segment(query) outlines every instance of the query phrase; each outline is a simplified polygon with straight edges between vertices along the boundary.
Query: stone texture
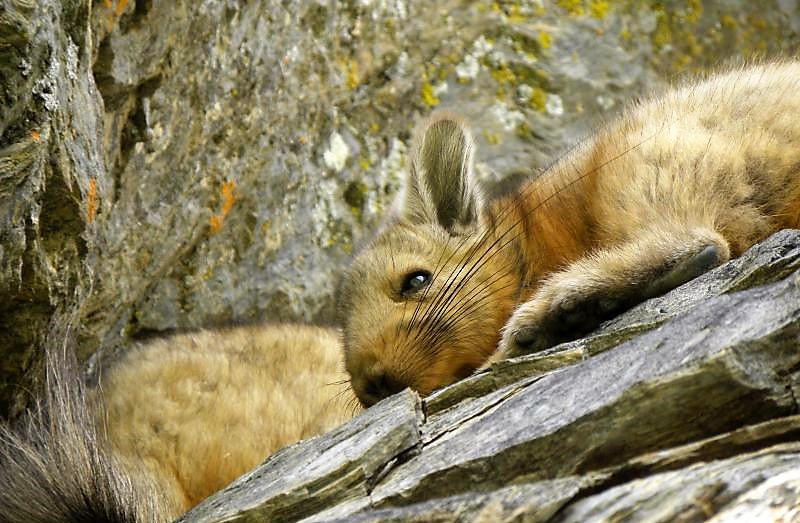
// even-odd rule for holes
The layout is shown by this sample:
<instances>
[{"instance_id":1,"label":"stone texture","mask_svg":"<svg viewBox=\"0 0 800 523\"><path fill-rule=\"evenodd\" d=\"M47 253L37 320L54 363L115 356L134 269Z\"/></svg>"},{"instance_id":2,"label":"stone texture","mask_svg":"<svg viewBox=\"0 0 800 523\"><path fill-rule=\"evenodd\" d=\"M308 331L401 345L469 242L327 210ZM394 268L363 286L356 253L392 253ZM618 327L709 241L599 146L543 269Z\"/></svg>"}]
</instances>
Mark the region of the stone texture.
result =
<instances>
[{"instance_id":1,"label":"stone texture","mask_svg":"<svg viewBox=\"0 0 800 523\"><path fill-rule=\"evenodd\" d=\"M421 403L416 393L407 390L380 403L380 408L368 411L351 422L320 437L297 443L274 454L256 470L243 476L221 492L207 499L188 516L190 521L285 521L296 520L343 501L365 495L387 466L401 454L414 448L420 442L419 427L422 422Z\"/></svg>"}]
</instances>

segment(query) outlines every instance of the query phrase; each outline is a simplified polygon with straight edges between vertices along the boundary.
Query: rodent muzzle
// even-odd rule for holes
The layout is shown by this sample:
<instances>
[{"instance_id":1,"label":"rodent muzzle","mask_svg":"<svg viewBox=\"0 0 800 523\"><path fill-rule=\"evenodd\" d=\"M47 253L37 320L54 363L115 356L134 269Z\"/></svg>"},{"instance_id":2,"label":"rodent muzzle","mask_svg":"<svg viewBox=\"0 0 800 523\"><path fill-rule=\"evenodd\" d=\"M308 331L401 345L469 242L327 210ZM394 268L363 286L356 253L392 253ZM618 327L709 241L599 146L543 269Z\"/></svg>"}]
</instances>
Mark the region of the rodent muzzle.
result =
<instances>
[{"instance_id":1,"label":"rodent muzzle","mask_svg":"<svg viewBox=\"0 0 800 523\"><path fill-rule=\"evenodd\" d=\"M362 405L367 408L381 400L397 393L408 387L409 385L392 375L386 372L381 372L367 377L362 390L356 390L357 397Z\"/></svg>"}]
</instances>

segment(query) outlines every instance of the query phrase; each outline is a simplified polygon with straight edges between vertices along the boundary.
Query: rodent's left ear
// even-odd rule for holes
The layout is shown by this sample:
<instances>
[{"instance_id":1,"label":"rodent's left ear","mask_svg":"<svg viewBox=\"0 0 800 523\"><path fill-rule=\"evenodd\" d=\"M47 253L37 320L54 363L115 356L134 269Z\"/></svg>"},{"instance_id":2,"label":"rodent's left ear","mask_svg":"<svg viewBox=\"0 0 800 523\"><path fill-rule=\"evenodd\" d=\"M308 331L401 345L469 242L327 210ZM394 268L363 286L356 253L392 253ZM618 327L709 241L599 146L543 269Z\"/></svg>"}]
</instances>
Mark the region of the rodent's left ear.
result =
<instances>
[{"instance_id":1,"label":"rodent's left ear","mask_svg":"<svg viewBox=\"0 0 800 523\"><path fill-rule=\"evenodd\" d=\"M461 117L449 112L437 112L416 131L411 156L411 166L405 190L402 212L405 217L414 221L432 222L437 223L450 232L457 232L478 225L481 199L473 174L473 159L474 143L471 132Z\"/></svg>"}]
</instances>

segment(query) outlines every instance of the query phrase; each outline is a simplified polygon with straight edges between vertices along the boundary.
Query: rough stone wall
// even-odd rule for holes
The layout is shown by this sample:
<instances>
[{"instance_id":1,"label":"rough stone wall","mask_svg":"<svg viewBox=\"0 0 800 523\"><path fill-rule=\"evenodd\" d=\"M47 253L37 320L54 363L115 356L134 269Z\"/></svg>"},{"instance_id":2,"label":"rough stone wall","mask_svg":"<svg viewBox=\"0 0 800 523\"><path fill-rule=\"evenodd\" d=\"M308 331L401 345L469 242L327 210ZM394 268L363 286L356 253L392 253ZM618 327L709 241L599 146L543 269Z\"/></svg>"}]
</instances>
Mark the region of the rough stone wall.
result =
<instances>
[{"instance_id":1,"label":"rough stone wall","mask_svg":"<svg viewBox=\"0 0 800 523\"><path fill-rule=\"evenodd\" d=\"M538 167L628 100L666 82L722 62L795 50L800 29L800 8L795 0L644 1L566 0L424 2L415 0L307 1L3 0L0 19L0 413L19 411L44 338L77 331L83 359L100 349L112 353L138 335L236 321L292 319L324 321L330 318L335 274L387 208L402 176L410 130L419 117L440 106L464 112L475 124L479 141L478 170L487 182Z\"/></svg>"}]
</instances>

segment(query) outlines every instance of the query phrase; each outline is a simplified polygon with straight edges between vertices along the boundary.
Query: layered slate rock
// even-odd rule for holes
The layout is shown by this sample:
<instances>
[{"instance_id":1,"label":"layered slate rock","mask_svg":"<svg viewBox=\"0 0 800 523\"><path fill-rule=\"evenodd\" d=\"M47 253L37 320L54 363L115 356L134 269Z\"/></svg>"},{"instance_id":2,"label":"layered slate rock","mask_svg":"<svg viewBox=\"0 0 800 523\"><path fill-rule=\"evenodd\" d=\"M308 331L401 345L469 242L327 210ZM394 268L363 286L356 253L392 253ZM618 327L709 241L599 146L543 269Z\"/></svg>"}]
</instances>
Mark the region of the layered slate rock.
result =
<instances>
[{"instance_id":1,"label":"layered slate rock","mask_svg":"<svg viewBox=\"0 0 800 523\"><path fill-rule=\"evenodd\" d=\"M738 258L661 297L642 304L606 324L585 339L506 361L422 400L425 417L411 418L419 437L402 452L365 452L365 469L375 473L364 481L367 491L342 488L337 495L327 491L317 513L306 512L286 520L327 521L577 521L700 520L731 521L771 511L797 519L798 468L800 464L800 416L797 402L800 374L800 231L782 231ZM259 500L260 485L276 481L269 461L254 473L188 513L183 521L249 521L282 497L273 492ZM388 430L403 417L392 413L393 422L370 427L410 395L408 391L372 408L335 432L301 445L323 449L349 432L354 439ZM292 463L283 462L280 475L295 478L286 488L289 494L307 482L336 485L337 457L328 452L330 476L303 478L287 471L304 471L306 461L298 453ZM246 483L251 492L246 504L240 504L240 491Z\"/></svg>"},{"instance_id":2,"label":"layered slate rock","mask_svg":"<svg viewBox=\"0 0 800 523\"><path fill-rule=\"evenodd\" d=\"M225 491L206 500L203 511L192 517L191 521L288 521L297 520L348 499L366 496L374 481L390 462L403 453L417 446L420 440L419 428L422 423L421 402L415 393L407 390L382 402L380 408L370 410L352 422L321 437L301 442L275 453L259 468L235 481Z\"/></svg>"}]
</instances>

